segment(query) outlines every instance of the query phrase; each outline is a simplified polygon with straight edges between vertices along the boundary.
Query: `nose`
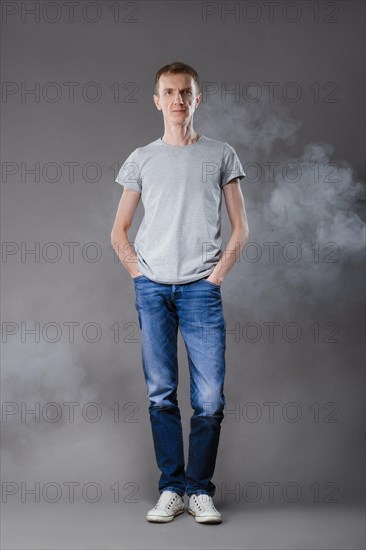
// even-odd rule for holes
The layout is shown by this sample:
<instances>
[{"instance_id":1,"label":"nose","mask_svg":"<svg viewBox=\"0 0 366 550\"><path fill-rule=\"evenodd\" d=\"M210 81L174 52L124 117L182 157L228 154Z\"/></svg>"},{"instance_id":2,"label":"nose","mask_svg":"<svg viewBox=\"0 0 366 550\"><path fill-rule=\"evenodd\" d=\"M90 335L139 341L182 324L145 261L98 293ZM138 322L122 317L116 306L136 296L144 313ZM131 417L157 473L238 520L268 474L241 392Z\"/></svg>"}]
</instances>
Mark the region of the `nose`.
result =
<instances>
[{"instance_id":1,"label":"nose","mask_svg":"<svg viewBox=\"0 0 366 550\"><path fill-rule=\"evenodd\" d=\"M178 91L178 96L175 97L174 103L180 102L178 103L183 103L183 100L181 95Z\"/></svg>"}]
</instances>

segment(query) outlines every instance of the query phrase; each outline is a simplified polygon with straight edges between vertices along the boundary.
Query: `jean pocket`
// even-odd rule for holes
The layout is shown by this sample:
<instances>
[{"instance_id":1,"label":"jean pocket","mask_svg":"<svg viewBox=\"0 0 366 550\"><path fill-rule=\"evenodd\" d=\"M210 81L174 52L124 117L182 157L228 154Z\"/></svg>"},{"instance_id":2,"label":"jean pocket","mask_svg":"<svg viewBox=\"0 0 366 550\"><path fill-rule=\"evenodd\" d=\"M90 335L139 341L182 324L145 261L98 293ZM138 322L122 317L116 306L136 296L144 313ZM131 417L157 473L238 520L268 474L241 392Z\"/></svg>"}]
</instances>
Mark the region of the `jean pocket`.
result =
<instances>
[{"instance_id":1,"label":"jean pocket","mask_svg":"<svg viewBox=\"0 0 366 550\"><path fill-rule=\"evenodd\" d=\"M205 277L203 280L202 278L202 280L210 285L219 289L221 289L221 285L217 284L207 280Z\"/></svg>"},{"instance_id":2,"label":"jean pocket","mask_svg":"<svg viewBox=\"0 0 366 550\"><path fill-rule=\"evenodd\" d=\"M142 278L143 276L144 278L144 275L140 275L136 277L133 277L133 281L135 281Z\"/></svg>"}]
</instances>

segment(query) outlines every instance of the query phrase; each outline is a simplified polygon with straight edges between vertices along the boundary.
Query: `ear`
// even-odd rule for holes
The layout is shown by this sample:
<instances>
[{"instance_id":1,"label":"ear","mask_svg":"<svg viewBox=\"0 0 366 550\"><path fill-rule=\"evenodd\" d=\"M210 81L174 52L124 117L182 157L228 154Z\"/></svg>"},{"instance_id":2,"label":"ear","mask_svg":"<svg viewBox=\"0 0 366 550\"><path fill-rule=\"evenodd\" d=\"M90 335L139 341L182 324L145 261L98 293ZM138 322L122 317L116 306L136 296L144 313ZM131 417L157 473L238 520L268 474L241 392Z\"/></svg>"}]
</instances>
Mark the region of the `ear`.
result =
<instances>
[{"instance_id":1,"label":"ear","mask_svg":"<svg viewBox=\"0 0 366 550\"><path fill-rule=\"evenodd\" d=\"M160 102L159 97L154 94L153 97L154 102L158 110L161 110Z\"/></svg>"}]
</instances>

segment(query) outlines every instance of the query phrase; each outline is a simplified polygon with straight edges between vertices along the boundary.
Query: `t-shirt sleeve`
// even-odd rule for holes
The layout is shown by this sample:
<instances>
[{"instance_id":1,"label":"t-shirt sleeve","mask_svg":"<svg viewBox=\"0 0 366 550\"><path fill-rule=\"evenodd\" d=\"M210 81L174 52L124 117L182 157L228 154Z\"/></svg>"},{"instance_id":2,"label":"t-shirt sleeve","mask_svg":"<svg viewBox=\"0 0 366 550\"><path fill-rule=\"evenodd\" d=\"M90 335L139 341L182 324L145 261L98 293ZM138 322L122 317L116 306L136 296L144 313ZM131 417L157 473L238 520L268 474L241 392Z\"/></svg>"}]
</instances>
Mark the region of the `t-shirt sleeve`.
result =
<instances>
[{"instance_id":1,"label":"t-shirt sleeve","mask_svg":"<svg viewBox=\"0 0 366 550\"><path fill-rule=\"evenodd\" d=\"M235 150L227 143L225 143L223 152L223 156L221 168L221 188L228 183L234 178L237 177L240 179L246 177L244 170Z\"/></svg>"},{"instance_id":2,"label":"t-shirt sleeve","mask_svg":"<svg viewBox=\"0 0 366 550\"><path fill-rule=\"evenodd\" d=\"M136 148L129 156L125 161L118 173L117 177L114 181L124 186L137 192L141 193L142 189L142 183L140 175L140 168L138 160L138 151Z\"/></svg>"}]
</instances>

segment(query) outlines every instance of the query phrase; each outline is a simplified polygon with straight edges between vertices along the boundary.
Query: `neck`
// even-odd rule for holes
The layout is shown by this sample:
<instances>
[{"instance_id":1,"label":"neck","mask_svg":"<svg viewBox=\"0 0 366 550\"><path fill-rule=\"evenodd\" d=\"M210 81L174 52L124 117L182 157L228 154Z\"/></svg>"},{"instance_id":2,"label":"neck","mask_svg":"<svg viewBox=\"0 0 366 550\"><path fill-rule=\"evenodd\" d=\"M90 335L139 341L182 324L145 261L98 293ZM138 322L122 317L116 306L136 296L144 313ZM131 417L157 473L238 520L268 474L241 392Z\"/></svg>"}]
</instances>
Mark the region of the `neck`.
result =
<instances>
[{"instance_id":1,"label":"neck","mask_svg":"<svg viewBox=\"0 0 366 550\"><path fill-rule=\"evenodd\" d=\"M163 137L161 138L165 143L173 145L189 145L195 143L199 139L200 135L191 128L184 132L180 132L176 133L165 130Z\"/></svg>"}]
</instances>

